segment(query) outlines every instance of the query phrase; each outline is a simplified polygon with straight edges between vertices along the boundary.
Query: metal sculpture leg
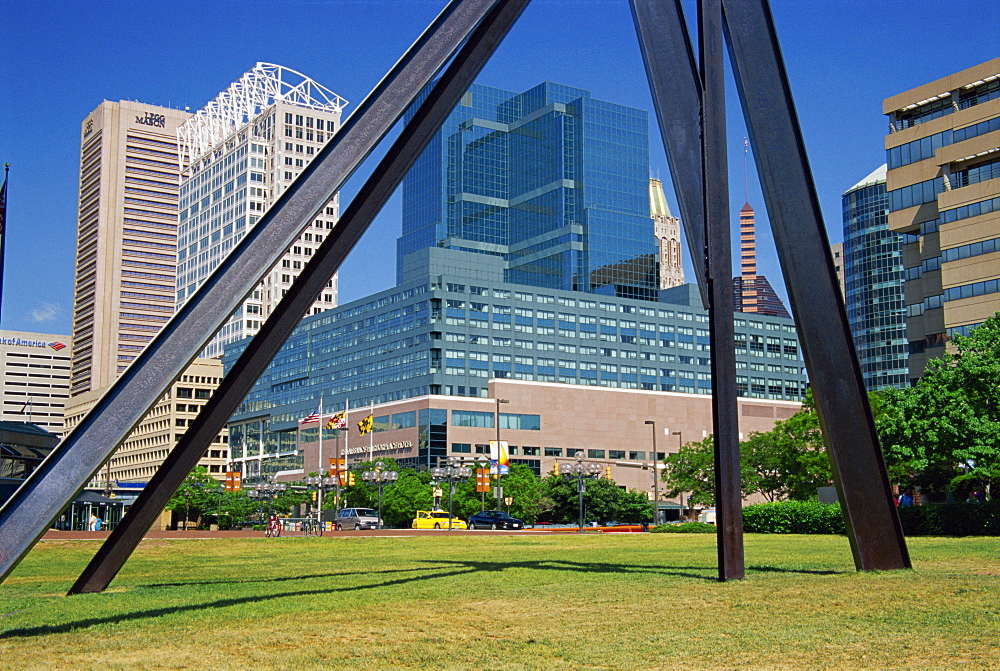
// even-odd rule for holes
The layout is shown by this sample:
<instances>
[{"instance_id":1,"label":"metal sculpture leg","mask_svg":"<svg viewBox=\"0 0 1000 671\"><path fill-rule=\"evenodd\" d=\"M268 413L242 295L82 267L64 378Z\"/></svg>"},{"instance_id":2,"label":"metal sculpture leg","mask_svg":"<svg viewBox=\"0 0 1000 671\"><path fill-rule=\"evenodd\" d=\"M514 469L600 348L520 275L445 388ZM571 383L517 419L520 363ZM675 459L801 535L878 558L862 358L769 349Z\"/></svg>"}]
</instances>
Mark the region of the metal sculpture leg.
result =
<instances>
[{"instance_id":1,"label":"metal sculpture leg","mask_svg":"<svg viewBox=\"0 0 1000 671\"><path fill-rule=\"evenodd\" d=\"M0 509L0 580L4 579L71 499L79 492L223 323L348 178L489 11L504 0L453 0L371 93L312 162L148 346L91 411Z\"/></svg>"},{"instance_id":2,"label":"metal sculpture leg","mask_svg":"<svg viewBox=\"0 0 1000 671\"><path fill-rule=\"evenodd\" d=\"M485 18L432 89L415 114L346 210L334 228L224 379L215 393L164 462L124 519L102 546L71 589L70 594L103 591L125 563L170 498L277 353L328 280L339 267L470 85L530 0L514 0L502 3Z\"/></svg>"},{"instance_id":3,"label":"metal sculpture leg","mask_svg":"<svg viewBox=\"0 0 1000 671\"><path fill-rule=\"evenodd\" d=\"M692 49L680 0L629 0L660 131L669 164L672 183L677 197L685 234L695 268L696 278L705 307L711 304L707 287L705 215L703 197L704 193L702 147L700 138L702 95L702 85Z\"/></svg>"},{"instance_id":4,"label":"metal sculpture leg","mask_svg":"<svg viewBox=\"0 0 1000 671\"><path fill-rule=\"evenodd\" d=\"M831 461L856 565L859 570L887 570L911 567L899 519L892 501L890 485L832 263L830 249L767 0L722 0L728 45L766 205L813 391L822 431Z\"/></svg>"},{"instance_id":5,"label":"metal sculpture leg","mask_svg":"<svg viewBox=\"0 0 1000 671\"><path fill-rule=\"evenodd\" d=\"M704 168L703 176L708 248L708 281L711 303L709 307L713 406L715 500L717 515L717 544L719 580L741 579L745 576L742 512L742 501L734 325L728 171L726 132L724 64L721 0L700 0L699 5L699 46L703 92L702 136Z\"/></svg>"}]
</instances>

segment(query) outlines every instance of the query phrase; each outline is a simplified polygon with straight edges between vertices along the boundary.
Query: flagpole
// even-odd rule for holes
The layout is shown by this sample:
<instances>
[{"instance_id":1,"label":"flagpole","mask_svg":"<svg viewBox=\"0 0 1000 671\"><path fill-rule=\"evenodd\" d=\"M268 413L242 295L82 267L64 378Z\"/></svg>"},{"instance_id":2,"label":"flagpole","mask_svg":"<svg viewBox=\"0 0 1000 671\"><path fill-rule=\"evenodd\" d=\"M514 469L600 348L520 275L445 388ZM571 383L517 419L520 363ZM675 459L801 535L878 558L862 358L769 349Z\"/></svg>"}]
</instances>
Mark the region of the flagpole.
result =
<instances>
[{"instance_id":1,"label":"flagpole","mask_svg":"<svg viewBox=\"0 0 1000 671\"><path fill-rule=\"evenodd\" d=\"M322 478L323 472L323 414L323 396L321 395L319 407L319 423L318 446L318 472Z\"/></svg>"},{"instance_id":2,"label":"flagpole","mask_svg":"<svg viewBox=\"0 0 1000 671\"><path fill-rule=\"evenodd\" d=\"M374 405L373 400L371 404L370 415L372 419L372 424L369 431L370 440L369 455L369 461L373 461L373 448L374 426L373 422L374 420Z\"/></svg>"},{"instance_id":3,"label":"flagpole","mask_svg":"<svg viewBox=\"0 0 1000 671\"><path fill-rule=\"evenodd\" d=\"M323 432L324 428L323 417L323 397L321 393L319 408L318 441L318 470L319 484L317 488L317 524L322 524L323 483L323 479L325 474L323 467Z\"/></svg>"},{"instance_id":4,"label":"flagpole","mask_svg":"<svg viewBox=\"0 0 1000 671\"><path fill-rule=\"evenodd\" d=\"M0 319L2 319L2 309L3 287L5 249L6 227L6 214L7 186L9 171L9 163L5 163L4 181L2 186L0 186Z\"/></svg>"}]
</instances>

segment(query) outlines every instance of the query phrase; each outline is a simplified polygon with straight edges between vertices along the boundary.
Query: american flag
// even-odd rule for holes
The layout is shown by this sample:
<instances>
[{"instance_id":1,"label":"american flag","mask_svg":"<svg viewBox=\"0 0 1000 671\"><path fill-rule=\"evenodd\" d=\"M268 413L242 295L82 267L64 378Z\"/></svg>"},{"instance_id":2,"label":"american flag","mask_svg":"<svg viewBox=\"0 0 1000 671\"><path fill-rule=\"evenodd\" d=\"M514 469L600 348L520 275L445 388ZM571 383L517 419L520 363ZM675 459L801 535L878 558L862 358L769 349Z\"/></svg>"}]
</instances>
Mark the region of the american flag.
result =
<instances>
[{"instance_id":1,"label":"american flag","mask_svg":"<svg viewBox=\"0 0 1000 671\"><path fill-rule=\"evenodd\" d=\"M304 424L318 422L320 419L320 409L317 409L316 411L304 418L299 420L299 424Z\"/></svg>"}]
</instances>

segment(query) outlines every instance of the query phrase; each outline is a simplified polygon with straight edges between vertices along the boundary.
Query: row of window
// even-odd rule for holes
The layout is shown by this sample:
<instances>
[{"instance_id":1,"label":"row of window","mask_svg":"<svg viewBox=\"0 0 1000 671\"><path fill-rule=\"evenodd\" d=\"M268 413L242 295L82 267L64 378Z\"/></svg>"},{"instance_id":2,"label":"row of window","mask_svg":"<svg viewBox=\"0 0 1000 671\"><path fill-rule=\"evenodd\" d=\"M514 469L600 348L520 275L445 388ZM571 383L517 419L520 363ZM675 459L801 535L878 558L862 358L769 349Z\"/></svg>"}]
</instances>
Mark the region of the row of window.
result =
<instances>
[{"instance_id":1,"label":"row of window","mask_svg":"<svg viewBox=\"0 0 1000 671\"><path fill-rule=\"evenodd\" d=\"M952 301L1000 292L1000 280L996 279L992 279L986 281L978 282L950 288L944 290L944 301Z\"/></svg>"}]
</instances>

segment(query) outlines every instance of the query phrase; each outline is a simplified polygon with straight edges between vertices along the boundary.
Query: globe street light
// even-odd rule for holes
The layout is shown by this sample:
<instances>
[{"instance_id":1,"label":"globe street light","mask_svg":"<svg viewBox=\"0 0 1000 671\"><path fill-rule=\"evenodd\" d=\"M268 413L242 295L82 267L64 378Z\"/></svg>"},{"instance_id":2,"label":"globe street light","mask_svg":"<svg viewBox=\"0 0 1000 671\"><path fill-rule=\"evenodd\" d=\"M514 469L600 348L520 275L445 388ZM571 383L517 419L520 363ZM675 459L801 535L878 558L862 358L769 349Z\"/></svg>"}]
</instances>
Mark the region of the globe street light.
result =
<instances>
[{"instance_id":1,"label":"globe street light","mask_svg":"<svg viewBox=\"0 0 1000 671\"><path fill-rule=\"evenodd\" d=\"M278 496L286 490L287 486L285 483L278 483L271 480L258 483L255 488L258 498L268 500L269 517L273 512L272 501Z\"/></svg>"},{"instance_id":2,"label":"globe street light","mask_svg":"<svg viewBox=\"0 0 1000 671\"><path fill-rule=\"evenodd\" d=\"M382 501L383 487L386 483L395 482L398 478L398 472L394 471L384 471L385 465L383 461L377 461L375 465L375 470L362 472L362 479L367 483L373 483L377 485L378 489L378 509L377 530L381 530L382 520Z\"/></svg>"},{"instance_id":3,"label":"globe street light","mask_svg":"<svg viewBox=\"0 0 1000 671\"><path fill-rule=\"evenodd\" d=\"M334 486L338 481L337 477L317 475L315 476L307 476L304 480L305 484L309 486L315 486L317 489L317 522L319 526L319 536L323 535L322 507L323 503L323 492L327 489Z\"/></svg>"},{"instance_id":4,"label":"globe street light","mask_svg":"<svg viewBox=\"0 0 1000 671\"><path fill-rule=\"evenodd\" d=\"M449 517L448 530L452 531L453 507L453 494L455 482L469 478L472 474L471 468L461 465L461 460L455 457L448 457L447 466L441 467L436 467L431 470L432 476L436 481L447 481L449 484Z\"/></svg>"},{"instance_id":5,"label":"globe street light","mask_svg":"<svg viewBox=\"0 0 1000 671\"><path fill-rule=\"evenodd\" d=\"M584 462L582 451L578 451L576 455L576 463L572 463L564 462L559 464L559 471L561 476L568 477L576 477L579 502L579 526L578 533L583 533L584 521L584 506L583 495L586 490L586 483L585 479L588 477L597 477L602 471L601 465L595 462Z\"/></svg>"}]
</instances>

